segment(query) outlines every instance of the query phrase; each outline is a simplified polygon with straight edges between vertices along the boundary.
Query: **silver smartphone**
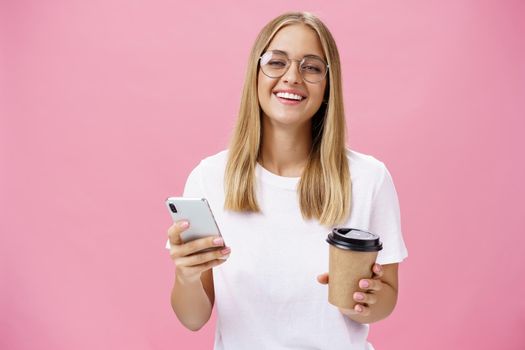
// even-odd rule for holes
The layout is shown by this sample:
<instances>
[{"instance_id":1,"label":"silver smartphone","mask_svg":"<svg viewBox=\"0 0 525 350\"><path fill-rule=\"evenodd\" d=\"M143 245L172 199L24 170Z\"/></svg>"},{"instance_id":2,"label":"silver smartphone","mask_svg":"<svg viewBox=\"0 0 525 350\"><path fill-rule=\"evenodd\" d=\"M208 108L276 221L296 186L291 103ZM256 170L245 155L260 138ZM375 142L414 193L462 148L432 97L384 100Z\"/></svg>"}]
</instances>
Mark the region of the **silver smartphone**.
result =
<instances>
[{"instance_id":1,"label":"silver smartphone","mask_svg":"<svg viewBox=\"0 0 525 350\"><path fill-rule=\"evenodd\" d=\"M174 222L185 219L189 221L190 227L181 234L181 238L184 243L197 239L209 236L222 236L216 222L209 204L205 198L170 197L165 201L168 211L169 211ZM169 250L170 247L169 239L165 247Z\"/></svg>"}]
</instances>

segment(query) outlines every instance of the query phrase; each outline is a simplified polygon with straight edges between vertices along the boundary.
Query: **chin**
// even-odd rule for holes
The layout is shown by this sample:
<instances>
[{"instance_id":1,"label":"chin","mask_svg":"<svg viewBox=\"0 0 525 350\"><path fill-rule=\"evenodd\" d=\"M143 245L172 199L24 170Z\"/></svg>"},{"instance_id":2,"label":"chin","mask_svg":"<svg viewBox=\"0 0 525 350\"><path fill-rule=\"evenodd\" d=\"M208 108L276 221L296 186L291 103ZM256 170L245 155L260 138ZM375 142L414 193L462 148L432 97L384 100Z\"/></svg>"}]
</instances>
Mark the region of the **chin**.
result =
<instances>
[{"instance_id":1,"label":"chin","mask_svg":"<svg viewBox=\"0 0 525 350\"><path fill-rule=\"evenodd\" d=\"M287 126L301 125L308 122L312 118L304 118L304 116L300 116L287 114L288 115L276 115L271 117L267 117L269 122L273 124L277 124Z\"/></svg>"}]
</instances>

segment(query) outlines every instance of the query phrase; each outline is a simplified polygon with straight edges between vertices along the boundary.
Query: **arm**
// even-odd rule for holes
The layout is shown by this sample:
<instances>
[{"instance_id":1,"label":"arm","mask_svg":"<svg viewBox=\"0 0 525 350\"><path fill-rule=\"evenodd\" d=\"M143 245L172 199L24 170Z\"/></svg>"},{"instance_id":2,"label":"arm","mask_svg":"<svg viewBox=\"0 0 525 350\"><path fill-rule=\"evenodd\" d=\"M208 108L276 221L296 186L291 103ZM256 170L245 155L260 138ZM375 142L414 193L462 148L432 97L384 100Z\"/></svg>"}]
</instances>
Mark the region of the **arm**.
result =
<instances>
[{"instance_id":1,"label":"arm","mask_svg":"<svg viewBox=\"0 0 525 350\"><path fill-rule=\"evenodd\" d=\"M175 281L171 295L171 304L173 310L182 324L187 328L193 331L197 331L205 325L210 318L214 302L214 298L213 277L210 269L201 274L201 279L194 281L185 281L176 276Z\"/></svg>"},{"instance_id":2,"label":"arm","mask_svg":"<svg viewBox=\"0 0 525 350\"><path fill-rule=\"evenodd\" d=\"M189 222L181 221L172 225L168 231L168 235L170 242L170 255L175 263L176 276L171 295L171 306L181 323L190 330L196 331L203 327L210 318L214 301L214 292L212 268L225 262L229 255L230 249L224 246L224 242L221 237L213 236L198 239L183 244L180 236L183 231L189 227ZM213 247L221 249L205 252L200 252L204 249Z\"/></svg>"},{"instance_id":3,"label":"arm","mask_svg":"<svg viewBox=\"0 0 525 350\"><path fill-rule=\"evenodd\" d=\"M369 232L376 232L380 233L384 249L382 253L385 256L395 257L399 261L403 260L407 254L401 232L401 223L399 201L392 177L386 166L382 164L379 178L372 199L369 227ZM373 323L385 318L391 314L397 302L398 288L398 263L392 263L381 266L376 263L373 267L373 277L360 283L367 281L371 286L361 288L353 293L353 299L360 303L352 310L340 310L351 319L360 323ZM359 295L363 295L365 299L357 300Z\"/></svg>"}]
</instances>

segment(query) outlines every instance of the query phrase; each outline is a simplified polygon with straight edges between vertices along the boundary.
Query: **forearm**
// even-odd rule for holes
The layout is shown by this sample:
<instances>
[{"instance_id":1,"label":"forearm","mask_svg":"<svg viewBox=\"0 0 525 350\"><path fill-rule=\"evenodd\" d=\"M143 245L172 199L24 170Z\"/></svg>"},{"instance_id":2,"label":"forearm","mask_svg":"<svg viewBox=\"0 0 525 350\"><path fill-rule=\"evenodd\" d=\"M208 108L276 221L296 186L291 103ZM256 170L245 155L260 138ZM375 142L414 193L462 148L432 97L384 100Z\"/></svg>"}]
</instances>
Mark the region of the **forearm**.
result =
<instances>
[{"instance_id":1,"label":"forearm","mask_svg":"<svg viewBox=\"0 0 525 350\"><path fill-rule=\"evenodd\" d=\"M199 330L210 318L212 310L212 305L204 289L200 279L194 282L182 282L176 277L171 296L171 305L177 317L184 326L193 331Z\"/></svg>"},{"instance_id":2,"label":"forearm","mask_svg":"<svg viewBox=\"0 0 525 350\"><path fill-rule=\"evenodd\" d=\"M367 324L376 322L381 320L385 318L391 314L395 307L397 300L397 290L388 284L383 281L383 288L379 291L375 293L377 296L377 302L368 306L370 311L368 315L366 316L358 314L344 314L348 317L356 322L363 324Z\"/></svg>"}]
</instances>

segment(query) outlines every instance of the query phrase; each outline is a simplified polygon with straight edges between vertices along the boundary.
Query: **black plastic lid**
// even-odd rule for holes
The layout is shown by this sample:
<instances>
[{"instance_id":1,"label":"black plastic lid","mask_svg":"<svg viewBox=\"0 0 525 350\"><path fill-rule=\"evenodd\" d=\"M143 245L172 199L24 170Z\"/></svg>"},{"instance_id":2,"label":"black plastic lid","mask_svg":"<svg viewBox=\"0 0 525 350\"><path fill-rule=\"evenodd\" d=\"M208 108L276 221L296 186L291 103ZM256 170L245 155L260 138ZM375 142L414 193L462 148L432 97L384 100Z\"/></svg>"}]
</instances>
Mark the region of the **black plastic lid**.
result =
<instances>
[{"instance_id":1,"label":"black plastic lid","mask_svg":"<svg viewBox=\"0 0 525 350\"><path fill-rule=\"evenodd\" d=\"M326 241L330 244L343 249L366 252L373 252L382 250L382 244L378 235L357 229L349 228L334 228L331 233L328 234Z\"/></svg>"}]
</instances>

